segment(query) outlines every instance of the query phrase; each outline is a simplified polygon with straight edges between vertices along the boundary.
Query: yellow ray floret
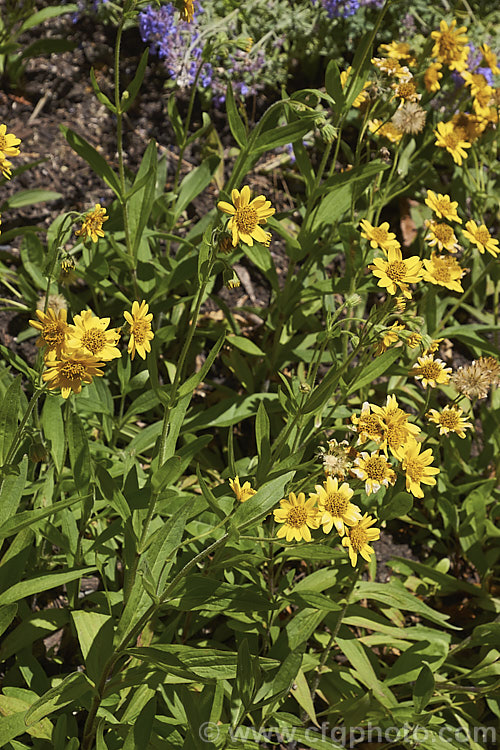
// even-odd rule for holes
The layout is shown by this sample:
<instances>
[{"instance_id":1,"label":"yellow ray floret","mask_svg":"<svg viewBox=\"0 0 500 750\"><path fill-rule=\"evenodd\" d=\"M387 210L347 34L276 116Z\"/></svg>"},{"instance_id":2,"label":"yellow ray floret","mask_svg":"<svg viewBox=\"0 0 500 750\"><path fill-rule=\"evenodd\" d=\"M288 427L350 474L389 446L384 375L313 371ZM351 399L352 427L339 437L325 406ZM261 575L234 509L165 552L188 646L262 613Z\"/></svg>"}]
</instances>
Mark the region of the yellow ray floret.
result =
<instances>
[{"instance_id":1,"label":"yellow ray floret","mask_svg":"<svg viewBox=\"0 0 500 750\"><path fill-rule=\"evenodd\" d=\"M68 398L71 392L80 393L83 384L90 384L94 377L103 376L103 371L97 368L105 366L98 358L88 354L81 350L77 350L71 353L63 352L60 358L57 358L56 353L52 351L48 353L45 359L46 369L42 376L44 381L48 383L49 390L60 389L63 398Z\"/></svg>"},{"instance_id":2,"label":"yellow ray floret","mask_svg":"<svg viewBox=\"0 0 500 750\"><path fill-rule=\"evenodd\" d=\"M391 248L387 254L387 260L378 258L374 259L373 264L368 267L378 279L379 277L378 286L386 288L389 294L396 295L398 286L404 296L411 299L411 293L407 284L416 283L422 279L422 262L416 255L404 260L400 249Z\"/></svg>"},{"instance_id":3,"label":"yellow ray floret","mask_svg":"<svg viewBox=\"0 0 500 750\"><path fill-rule=\"evenodd\" d=\"M237 474L234 479L229 478L229 484L236 497L239 502L244 502L254 495L256 494L256 490L253 489L249 481L246 481L241 487L239 477Z\"/></svg>"},{"instance_id":4,"label":"yellow ray floret","mask_svg":"<svg viewBox=\"0 0 500 750\"><path fill-rule=\"evenodd\" d=\"M115 346L120 337L120 332L115 329L106 330L110 322L110 318L100 318L93 315L91 311L85 310L78 315L74 315L74 324L69 327L68 346L69 349L81 349L87 353L94 355L103 361L108 361L121 356L121 351Z\"/></svg>"},{"instance_id":5,"label":"yellow ray floret","mask_svg":"<svg viewBox=\"0 0 500 750\"><path fill-rule=\"evenodd\" d=\"M449 435L451 431L455 433L462 439L466 437L465 429L473 429L472 424L468 422L462 416L463 410L456 406L445 406L441 412L434 409L430 409L427 415L429 421L434 423L440 427L440 435Z\"/></svg>"},{"instance_id":6,"label":"yellow ray floret","mask_svg":"<svg viewBox=\"0 0 500 750\"><path fill-rule=\"evenodd\" d=\"M36 314L39 320L30 320L28 324L40 331L40 335L36 342L37 347L47 347L47 352L54 351L59 358L66 345L70 327L67 323L67 313L66 309L61 309L56 313L52 308L48 308L46 314L40 310L36 310Z\"/></svg>"},{"instance_id":7,"label":"yellow ray floret","mask_svg":"<svg viewBox=\"0 0 500 750\"><path fill-rule=\"evenodd\" d=\"M409 441L404 451L402 458L402 467L406 474L406 490L418 498L425 496L420 484L432 485L436 484L435 475L439 474L439 469L430 465L434 457L430 448L420 453L422 444L413 439Z\"/></svg>"}]
</instances>

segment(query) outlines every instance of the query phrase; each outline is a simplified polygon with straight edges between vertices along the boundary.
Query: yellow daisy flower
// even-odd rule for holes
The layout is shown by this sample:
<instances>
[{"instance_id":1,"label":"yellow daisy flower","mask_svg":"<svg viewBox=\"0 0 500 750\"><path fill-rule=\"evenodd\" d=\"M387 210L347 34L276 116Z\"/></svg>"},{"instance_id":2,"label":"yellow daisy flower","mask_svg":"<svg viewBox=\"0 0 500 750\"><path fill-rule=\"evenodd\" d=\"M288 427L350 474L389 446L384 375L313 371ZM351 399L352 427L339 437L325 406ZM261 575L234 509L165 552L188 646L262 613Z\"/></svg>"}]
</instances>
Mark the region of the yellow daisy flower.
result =
<instances>
[{"instance_id":1,"label":"yellow daisy flower","mask_svg":"<svg viewBox=\"0 0 500 750\"><path fill-rule=\"evenodd\" d=\"M395 92L394 96L401 99L402 102L408 101L411 102L416 102L420 100L422 95L418 93L416 85L413 79L412 80L393 83L391 87Z\"/></svg>"},{"instance_id":2,"label":"yellow daisy flower","mask_svg":"<svg viewBox=\"0 0 500 750\"><path fill-rule=\"evenodd\" d=\"M12 163L4 156L3 152L0 152L0 170L2 174L6 179L10 179L12 172Z\"/></svg>"},{"instance_id":3,"label":"yellow daisy flower","mask_svg":"<svg viewBox=\"0 0 500 750\"><path fill-rule=\"evenodd\" d=\"M412 332L408 337L406 341L407 345L412 349L414 349L421 343L422 339L422 335L416 332Z\"/></svg>"},{"instance_id":4,"label":"yellow daisy flower","mask_svg":"<svg viewBox=\"0 0 500 750\"><path fill-rule=\"evenodd\" d=\"M188 22L192 22L194 18L194 4L193 0L183 0L184 7L181 11L181 19Z\"/></svg>"},{"instance_id":5,"label":"yellow daisy flower","mask_svg":"<svg viewBox=\"0 0 500 750\"><path fill-rule=\"evenodd\" d=\"M388 448L394 456L399 458L402 449L410 438L420 433L420 428L416 425L409 422L409 415L400 408L397 399L395 395L388 395L385 406L372 406L374 414L379 417L382 425L383 433L383 438L379 445L387 457Z\"/></svg>"},{"instance_id":6,"label":"yellow daisy flower","mask_svg":"<svg viewBox=\"0 0 500 750\"><path fill-rule=\"evenodd\" d=\"M494 88L487 86L477 91L476 90L473 101L473 108L476 115L481 118L489 118L490 112L490 106L493 101Z\"/></svg>"},{"instance_id":7,"label":"yellow daisy flower","mask_svg":"<svg viewBox=\"0 0 500 750\"><path fill-rule=\"evenodd\" d=\"M483 55L483 60L486 66L496 75L500 75L500 69L497 64L497 57L496 55L487 44L481 44L480 49Z\"/></svg>"},{"instance_id":8,"label":"yellow daisy flower","mask_svg":"<svg viewBox=\"0 0 500 750\"><path fill-rule=\"evenodd\" d=\"M380 537L380 529L371 528L377 520L366 513L361 520L355 526L346 529L346 534L342 540L342 545L348 548L349 556L352 566L356 566L358 552L363 559L369 562L374 551L369 542L377 541Z\"/></svg>"},{"instance_id":9,"label":"yellow daisy flower","mask_svg":"<svg viewBox=\"0 0 500 750\"><path fill-rule=\"evenodd\" d=\"M103 362L81 350L77 350L71 353L63 352L59 358L54 351L49 352L45 360L46 368L42 376L44 381L48 383L48 390L61 389L62 398L67 398L72 391L76 394L80 393L83 384L91 384L93 377L102 376L103 372L99 368L104 366Z\"/></svg>"},{"instance_id":10,"label":"yellow daisy flower","mask_svg":"<svg viewBox=\"0 0 500 750\"><path fill-rule=\"evenodd\" d=\"M293 492L289 492L289 499L282 499L280 502L280 508L274 510L274 520L278 523L284 524L277 532L277 537L280 538L286 537L287 543L293 540L300 541L303 539L308 542L312 540L310 529L315 529L319 528L319 516L317 508L315 508L315 498L306 499L304 493L299 493L297 497Z\"/></svg>"},{"instance_id":11,"label":"yellow daisy flower","mask_svg":"<svg viewBox=\"0 0 500 750\"><path fill-rule=\"evenodd\" d=\"M446 288L453 291L463 292L464 291L460 281L465 272L456 259L450 256L440 256L433 252L430 260L426 259L423 260L424 267L423 274L423 280Z\"/></svg>"},{"instance_id":12,"label":"yellow daisy flower","mask_svg":"<svg viewBox=\"0 0 500 750\"><path fill-rule=\"evenodd\" d=\"M477 225L475 221L471 220L467 222L463 231L464 236L477 246L480 253L484 254L485 250L487 251L495 257L497 256L499 251L498 246L500 242L492 237L485 224Z\"/></svg>"},{"instance_id":13,"label":"yellow daisy flower","mask_svg":"<svg viewBox=\"0 0 500 750\"><path fill-rule=\"evenodd\" d=\"M375 348L375 354L378 355L385 351L395 343L399 341L399 332L405 329L405 325L394 322L391 327L384 330L382 334L382 339L377 344Z\"/></svg>"},{"instance_id":14,"label":"yellow daisy flower","mask_svg":"<svg viewBox=\"0 0 500 750\"><path fill-rule=\"evenodd\" d=\"M444 340L443 338L439 338L435 340L432 340L430 345L429 346L423 353L424 357L426 355L435 353L439 348L440 343Z\"/></svg>"},{"instance_id":15,"label":"yellow daisy flower","mask_svg":"<svg viewBox=\"0 0 500 750\"><path fill-rule=\"evenodd\" d=\"M379 247L387 253L391 248L396 249L400 249L400 244L396 239L396 235L389 231L389 222L384 222L378 227L372 226L365 218L359 222L362 229L361 236L369 241L372 248Z\"/></svg>"},{"instance_id":16,"label":"yellow daisy flower","mask_svg":"<svg viewBox=\"0 0 500 750\"><path fill-rule=\"evenodd\" d=\"M394 484L396 480L396 475L384 455L380 455L378 450L371 454L363 451L354 461L354 466L352 470L355 476L365 482L365 491L367 495L377 492L383 486L387 487Z\"/></svg>"},{"instance_id":17,"label":"yellow daisy flower","mask_svg":"<svg viewBox=\"0 0 500 750\"><path fill-rule=\"evenodd\" d=\"M36 310L36 314L39 320L30 320L28 324L40 331L40 336L35 343L38 348L47 347L48 352L53 351L59 358L66 345L67 339L69 332L69 326L67 323L67 313L66 309L61 309L56 313L52 308L48 308L46 313L40 310Z\"/></svg>"},{"instance_id":18,"label":"yellow daisy flower","mask_svg":"<svg viewBox=\"0 0 500 750\"><path fill-rule=\"evenodd\" d=\"M431 190L427 190L427 197L425 198L425 202L438 217L450 221L454 221L461 224L462 220L457 213L458 201L452 201L448 195L438 194L435 193Z\"/></svg>"},{"instance_id":19,"label":"yellow daisy flower","mask_svg":"<svg viewBox=\"0 0 500 750\"><path fill-rule=\"evenodd\" d=\"M102 224L110 218L105 215L107 210L97 203L92 210L86 214L81 228L75 231L75 236L86 236L86 238L91 238L94 243L97 243L99 237L104 237L104 233L102 230Z\"/></svg>"},{"instance_id":20,"label":"yellow daisy flower","mask_svg":"<svg viewBox=\"0 0 500 750\"><path fill-rule=\"evenodd\" d=\"M253 489L249 481L246 481L241 487L238 474L234 479L229 479L229 484L236 497L238 501L243 502L247 500L252 496L256 494L256 490Z\"/></svg>"},{"instance_id":21,"label":"yellow daisy flower","mask_svg":"<svg viewBox=\"0 0 500 750\"><path fill-rule=\"evenodd\" d=\"M11 133L7 134L7 126L4 124L0 124L0 151L4 157L16 157L20 152L18 146L21 142L21 140Z\"/></svg>"},{"instance_id":22,"label":"yellow daisy flower","mask_svg":"<svg viewBox=\"0 0 500 750\"><path fill-rule=\"evenodd\" d=\"M381 120L377 119L373 119L368 122L369 131L375 135L384 137L392 143L398 143L402 137L402 132L390 121L385 123Z\"/></svg>"},{"instance_id":23,"label":"yellow daisy flower","mask_svg":"<svg viewBox=\"0 0 500 750\"><path fill-rule=\"evenodd\" d=\"M359 417L355 415L351 415L351 421L355 427L359 437L358 437L357 445L372 440L378 443L383 439L383 427L380 418L370 410L374 407L365 401L362 406L361 412Z\"/></svg>"},{"instance_id":24,"label":"yellow daisy flower","mask_svg":"<svg viewBox=\"0 0 500 750\"><path fill-rule=\"evenodd\" d=\"M357 96L351 105L355 108L360 108L365 102L369 100L369 95L366 90L371 85L369 81L366 81L363 86L363 88ZM350 75L352 68L350 65L346 70L340 72L340 76L342 89L346 89L346 84Z\"/></svg>"},{"instance_id":25,"label":"yellow daisy flower","mask_svg":"<svg viewBox=\"0 0 500 750\"><path fill-rule=\"evenodd\" d=\"M457 251L458 245L457 239L454 233L453 228L446 224L433 221L426 221L428 232L425 238L430 247L437 246L440 251L444 249L454 253Z\"/></svg>"},{"instance_id":26,"label":"yellow daisy flower","mask_svg":"<svg viewBox=\"0 0 500 750\"><path fill-rule=\"evenodd\" d=\"M472 73L468 71L463 71L461 74L466 86L470 87L472 96L476 96L479 92L486 88L490 88L487 80L483 74L479 73Z\"/></svg>"},{"instance_id":27,"label":"yellow daisy flower","mask_svg":"<svg viewBox=\"0 0 500 750\"><path fill-rule=\"evenodd\" d=\"M462 140L472 144L480 137L486 126L477 115L464 112L457 112L452 118L451 122L454 128L455 134Z\"/></svg>"},{"instance_id":28,"label":"yellow daisy flower","mask_svg":"<svg viewBox=\"0 0 500 750\"><path fill-rule=\"evenodd\" d=\"M359 507L350 502L353 491L345 481L339 488L338 483L338 479L328 476L323 485L315 485L316 493L310 493L310 499L314 499L318 504L319 518L325 534L329 534L332 530L334 526L339 535L343 536L345 529L344 523L351 526L356 524L362 517Z\"/></svg>"},{"instance_id":29,"label":"yellow daisy flower","mask_svg":"<svg viewBox=\"0 0 500 750\"><path fill-rule=\"evenodd\" d=\"M391 248L387 254L387 260L378 258L374 259L373 264L368 266L374 276L379 277L378 286L386 288L389 294L396 295L398 286L406 298L411 299L411 293L408 288L408 284L420 281L422 277L422 261L416 256L411 257L403 260L400 249Z\"/></svg>"},{"instance_id":30,"label":"yellow daisy flower","mask_svg":"<svg viewBox=\"0 0 500 750\"><path fill-rule=\"evenodd\" d=\"M374 57L371 61L372 64L388 76L397 78L400 80L411 80L412 75L407 66L401 66L398 60L390 57L388 58L380 58Z\"/></svg>"},{"instance_id":31,"label":"yellow daisy flower","mask_svg":"<svg viewBox=\"0 0 500 750\"><path fill-rule=\"evenodd\" d=\"M436 484L435 475L439 474L439 469L430 465L434 458L430 448L420 453L422 444L413 439L410 440L405 448L402 458L402 467L406 474L406 490L416 497L421 498L424 494L420 486L421 483L432 486Z\"/></svg>"},{"instance_id":32,"label":"yellow daisy flower","mask_svg":"<svg viewBox=\"0 0 500 750\"><path fill-rule=\"evenodd\" d=\"M468 39L464 32L468 30L464 27L456 28L456 21L454 18L449 27L445 20L440 20L440 30L431 32L431 36L435 41L431 54L435 58L440 62L447 66L452 70L456 70L460 71L465 69L467 55L470 50L466 46Z\"/></svg>"},{"instance_id":33,"label":"yellow daisy flower","mask_svg":"<svg viewBox=\"0 0 500 750\"><path fill-rule=\"evenodd\" d=\"M433 62L427 69L424 74L424 83L426 90L430 93L434 93L440 89L440 84L439 82L443 75L440 71L442 68L442 64L438 62Z\"/></svg>"},{"instance_id":34,"label":"yellow daisy flower","mask_svg":"<svg viewBox=\"0 0 500 750\"><path fill-rule=\"evenodd\" d=\"M250 187L246 184L240 192L236 189L232 190L231 196L234 206L222 200L217 205L218 209L232 216L228 223L228 230L232 232L233 247L237 245L240 240L252 247L254 240L268 246L271 239L271 234L263 230L258 224L265 224L268 218L275 213L275 209L271 207L271 203L262 195L256 197L250 202Z\"/></svg>"},{"instance_id":35,"label":"yellow daisy flower","mask_svg":"<svg viewBox=\"0 0 500 750\"><path fill-rule=\"evenodd\" d=\"M440 435L449 435L450 432L454 432L461 438L465 438L466 434L465 430L468 428L472 429L472 425L462 417L463 410L456 406L445 406L441 412L431 408L427 414L428 420L440 426Z\"/></svg>"},{"instance_id":36,"label":"yellow daisy flower","mask_svg":"<svg viewBox=\"0 0 500 750\"><path fill-rule=\"evenodd\" d=\"M78 315L75 315L73 320L74 325L69 326L68 349L80 349L95 356L102 361L108 361L121 356L121 352L116 346L121 334L116 329L106 330L110 322L110 318L100 318L93 315L91 311L85 310Z\"/></svg>"},{"instance_id":37,"label":"yellow daisy flower","mask_svg":"<svg viewBox=\"0 0 500 750\"><path fill-rule=\"evenodd\" d=\"M471 147L470 143L462 139L456 131L452 122L438 122L437 129L433 131L437 139L435 144L437 147L444 148L448 151L457 165L461 166L463 159L467 159L467 152L464 150Z\"/></svg>"},{"instance_id":38,"label":"yellow daisy flower","mask_svg":"<svg viewBox=\"0 0 500 750\"><path fill-rule=\"evenodd\" d=\"M397 60L407 59L411 57L410 49L410 45L405 42L399 42L393 41L388 44L383 44L379 45L379 50L388 57Z\"/></svg>"},{"instance_id":39,"label":"yellow daisy flower","mask_svg":"<svg viewBox=\"0 0 500 750\"><path fill-rule=\"evenodd\" d=\"M418 365L414 366L412 370L410 370L409 374L421 380L424 388L428 386L435 387L439 384L447 384L450 379L451 368L447 368L442 360L436 359L431 355L427 355L418 358Z\"/></svg>"},{"instance_id":40,"label":"yellow daisy flower","mask_svg":"<svg viewBox=\"0 0 500 750\"><path fill-rule=\"evenodd\" d=\"M128 345L128 351L133 361L136 351L142 359L146 359L146 354L151 351L150 341L155 337L151 329L152 313L148 313L149 305L143 300L140 305L137 301L133 302L131 314L127 311L124 312L125 320L130 324L130 339Z\"/></svg>"}]
</instances>

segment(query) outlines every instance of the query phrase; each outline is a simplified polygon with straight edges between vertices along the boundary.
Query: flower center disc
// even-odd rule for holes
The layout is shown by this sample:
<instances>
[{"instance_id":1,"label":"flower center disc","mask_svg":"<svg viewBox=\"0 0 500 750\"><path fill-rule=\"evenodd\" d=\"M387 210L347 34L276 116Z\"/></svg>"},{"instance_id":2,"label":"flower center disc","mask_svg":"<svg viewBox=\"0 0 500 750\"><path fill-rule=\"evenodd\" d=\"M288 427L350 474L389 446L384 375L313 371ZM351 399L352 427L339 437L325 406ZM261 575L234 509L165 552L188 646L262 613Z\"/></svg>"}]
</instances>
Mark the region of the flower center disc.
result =
<instances>
[{"instance_id":1,"label":"flower center disc","mask_svg":"<svg viewBox=\"0 0 500 750\"><path fill-rule=\"evenodd\" d=\"M256 210L250 206L245 206L237 210L235 218L239 230L244 233L249 233L258 225L258 218Z\"/></svg>"},{"instance_id":2,"label":"flower center disc","mask_svg":"<svg viewBox=\"0 0 500 750\"><path fill-rule=\"evenodd\" d=\"M151 329L149 325L146 321L140 320L135 322L133 328L132 332L134 336L136 343L140 345L144 343L146 339L146 332Z\"/></svg>"},{"instance_id":3,"label":"flower center disc","mask_svg":"<svg viewBox=\"0 0 500 750\"><path fill-rule=\"evenodd\" d=\"M357 552L368 542L367 535L365 530L361 528L354 527L349 530L349 538L353 549Z\"/></svg>"},{"instance_id":4,"label":"flower center disc","mask_svg":"<svg viewBox=\"0 0 500 750\"><path fill-rule=\"evenodd\" d=\"M45 325L43 329L42 336L48 345L56 345L62 343L64 339L64 332L59 328L57 324L53 323L48 323L50 324Z\"/></svg>"},{"instance_id":5,"label":"flower center disc","mask_svg":"<svg viewBox=\"0 0 500 750\"><path fill-rule=\"evenodd\" d=\"M403 261L395 261L388 264L386 271L387 276L393 281L397 282L402 280L405 276L407 272L406 266Z\"/></svg>"},{"instance_id":6,"label":"flower center disc","mask_svg":"<svg viewBox=\"0 0 500 750\"><path fill-rule=\"evenodd\" d=\"M368 477L373 480L380 482L385 478L387 469L387 463L385 459L381 456L372 456L366 461L365 468Z\"/></svg>"},{"instance_id":7,"label":"flower center disc","mask_svg":"<svg viewBox=\"0 0 500 750\"><path fill-rule=\"evenodd\" d=\"M341 517L347 510L349 504L349 500L344 497L340 492L334 492L325 497L324 504L325 510L329 512L332 516L337 517Z\"/></svg>"},{"instance_id":8,"label":"flower center disc","mask_svg":"<svg viewBox=\"0 0 500 750\"><path fill-rule=\"evenodd\" d=\"M307 512L305 508L301 507L294 507L287 513L287 524L295 528L299 528L304 525L307 519Z\"/></svg>"},{"instance_id":9,"label":"flower center disc","mask_svg":"<svg viewBox=\"0 0 500 750\"><path fill-rule=\"evenodd\" d=\"M85 332L81 339L82 345L88 349L94 354L102 350L106 344L106 338L103 332L98 329L94 328Z\"/></svg>"},{"instance_id":10,"label":"flower center disc","mask_svg":"<svg viewBox=\"0 0 500 750\"><path fill-rule=\"evenodd\" d=\"M71 381L76 380L82 380L85 375L85 367L81 363L73 362L66 362L61 368L60 372L66 379Z\"/></svg>"}]
</instances>

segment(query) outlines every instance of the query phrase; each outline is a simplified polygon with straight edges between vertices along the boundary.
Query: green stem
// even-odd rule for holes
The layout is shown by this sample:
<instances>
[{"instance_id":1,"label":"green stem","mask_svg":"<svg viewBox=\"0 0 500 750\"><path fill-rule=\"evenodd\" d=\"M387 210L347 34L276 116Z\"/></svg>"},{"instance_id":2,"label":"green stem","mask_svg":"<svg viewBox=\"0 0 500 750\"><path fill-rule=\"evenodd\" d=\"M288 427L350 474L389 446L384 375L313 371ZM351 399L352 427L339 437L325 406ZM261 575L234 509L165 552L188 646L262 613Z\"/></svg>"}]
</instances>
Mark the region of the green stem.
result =
<instances>
[{"instance_id":1,"label":"green stem","mask_svg":"<svg viewBox=\"0 0 500 750\"><path fill-rule=\"evenodd\" d=\"M464 302L487 273L496 260L493 257L485 267L481 273L469 287L461 296L454 306L446 313L433 335L432 338L436 338L436 335L443 329L447 322L455 313Z\"/></svg>"},{"instance_id":2,"label":"green stem","mask_svg":"<svg viewBox=\"0 0 500 750\"><path fill-rule=\"evenodd\" d=\"M8 465L14 456L18 448L21 441L23 432L39 397L46 389L46 384L36 389L33 394L23 417L15 433L10 447L4 461L3 466Z\"/></svg>"}]
</instances>

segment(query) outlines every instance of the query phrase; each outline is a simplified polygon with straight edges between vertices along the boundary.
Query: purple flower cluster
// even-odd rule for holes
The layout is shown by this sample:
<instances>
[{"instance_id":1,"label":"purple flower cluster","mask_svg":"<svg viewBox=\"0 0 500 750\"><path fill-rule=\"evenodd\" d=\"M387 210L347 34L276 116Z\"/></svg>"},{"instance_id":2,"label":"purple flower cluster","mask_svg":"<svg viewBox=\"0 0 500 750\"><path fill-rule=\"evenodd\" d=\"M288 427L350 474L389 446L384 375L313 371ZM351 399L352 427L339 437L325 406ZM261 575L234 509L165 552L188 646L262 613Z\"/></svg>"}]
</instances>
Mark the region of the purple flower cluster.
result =
<instances>
[{"instance_id":1,"label":"purple flower cluster","mask_svg":"<svg viewBox=\"0 0 500 750\"><path fill-rule=\"evenodd\" d=\"M359 0L321 0L321 3L327 12L329 18L340 17L346 17L354 15L358 10L360 6ZM313 4L316 4L316 0L312 0Z\"/></svg>"},{"instance_id":2,"label":"purple flower cluster","mask_svg":"<svg viewBox=\"0 0 500 750\"><path fill-rule=\"evenodd\" d=\"M231 82L235 95L245 98L256 94L263 86L261 75L266 63L266 57L263 49L245 51L238 49L228 55L224 60L218 59L215 68L210 67L213 74L211 85L215 103L219 105L224 103L227 83Z\"/></svg>"},{"instance_id":3,"label":"purple flower cluster","mask_svg":"<svg viewBox=\"0 0 500 750\"><path fill-rule=\"evenodd\" d=\"M196 24L196 13L194 20L190 23L182 21L176 22L176 10L172 3L158 7L148 6L139 13L139 28L142 40L150 43L150 50L164 60L170 76L176 81L180 88L185 88L193 84L200 61L202 50L202 46L195 44L199 36ZM201 77L201 82L204 87L210 85L211 77L209 71L202 70Z\"/></svg>"}]
</instances>

